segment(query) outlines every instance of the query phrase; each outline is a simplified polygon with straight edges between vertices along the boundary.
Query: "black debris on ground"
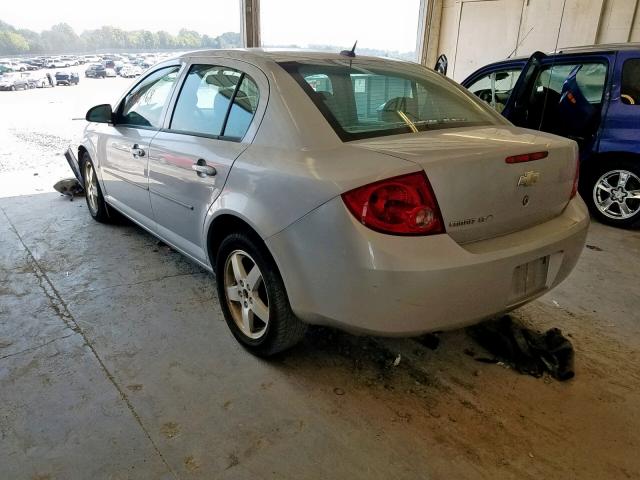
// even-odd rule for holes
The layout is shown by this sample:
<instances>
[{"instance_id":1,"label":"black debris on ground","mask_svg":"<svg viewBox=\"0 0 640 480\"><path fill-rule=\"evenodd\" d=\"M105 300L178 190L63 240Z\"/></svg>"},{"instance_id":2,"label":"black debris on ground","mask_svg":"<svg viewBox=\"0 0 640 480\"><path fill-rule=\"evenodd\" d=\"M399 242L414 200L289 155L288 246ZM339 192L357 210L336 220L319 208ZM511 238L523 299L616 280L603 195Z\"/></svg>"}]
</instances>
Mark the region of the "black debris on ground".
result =
<instances>
[{"instance_id":1,"label":"black debris on ground","mask_svg":"<svg viewBox=\"0 0 640 480\"><path fill-rule=\"evenodd\" d=\"M62 195L69 196L72 202L75 196L83 195L84 189L80 183L76 178L67 178L59 181L54 184L53 188L57 191L61 193Z\"/></svg>"},{"instance_id":2,"label":"black debris on ground","mask_svg":"<svg viewBox=\"0 0 640 480\"><path fill-rule=\"evenodd\" d=\"M478 361L486 363L504 363L520 373L540 377L547 371L553 378L562 381L568 380L574 377L574 351L570 340L563 336L559 329L553 328L541 333L525 327L507 315L497 319L490 320L468 328L467 332L476 342L496 358L474 357Z\"/></svg>"}]
</instances>

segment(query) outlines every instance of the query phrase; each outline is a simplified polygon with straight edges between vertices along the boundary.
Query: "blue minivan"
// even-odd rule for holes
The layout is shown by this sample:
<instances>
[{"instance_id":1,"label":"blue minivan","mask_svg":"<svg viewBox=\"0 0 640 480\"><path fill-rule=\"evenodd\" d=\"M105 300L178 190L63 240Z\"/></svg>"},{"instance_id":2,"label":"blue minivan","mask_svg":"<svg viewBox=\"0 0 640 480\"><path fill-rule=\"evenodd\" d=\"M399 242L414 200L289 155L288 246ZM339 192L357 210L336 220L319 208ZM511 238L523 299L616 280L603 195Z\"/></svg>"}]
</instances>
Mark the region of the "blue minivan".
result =
<instances>
[{"instance_id":1,"label":"blue minivan","mask_svg":"<svg viewBox=\"0 0 640 480\"><path fill-rule=\"evenodd\" d=\"M614 226L627 227L640 225L640 43L570 48L549 54L537 52L528 58L513 58L491 64L479 69L463 81L462 85L501 113L515 125L561 135L573 139L579 144L581 165L580 192L595 216L603 222Z\"/></svg>"}]
</instances>

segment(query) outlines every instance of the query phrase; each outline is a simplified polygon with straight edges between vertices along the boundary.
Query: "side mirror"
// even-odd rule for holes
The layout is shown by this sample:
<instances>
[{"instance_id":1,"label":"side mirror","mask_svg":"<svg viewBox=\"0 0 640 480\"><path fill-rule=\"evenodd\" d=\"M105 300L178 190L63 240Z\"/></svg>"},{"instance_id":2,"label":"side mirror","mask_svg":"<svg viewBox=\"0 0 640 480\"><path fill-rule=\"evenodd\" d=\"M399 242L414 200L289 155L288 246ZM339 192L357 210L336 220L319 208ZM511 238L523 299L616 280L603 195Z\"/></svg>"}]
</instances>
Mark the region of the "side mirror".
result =
<instances>
[{"instance_id":1,"label":"side mirror","mask_svg":"<svg viewBox=\"0 0 640 480\"><path fill-rule=\"evenodd\" d=\"M85 117L88 122L105 123L113 123L113 114L112 109L110 104L102 104L93 107L89 109Z\"/></svg>"},{"instance_id":2,"label":"side mirror","mask_svg":"<svg viewBox=\"0 0 640 480\"><path fill-rule=\"evenodd\" d=\"M446 56L447 55L441 54L437 59L434 69L437 72L443 75L444 76L446 76L448 68L448 60Z\"/></svg>"}]
</instances>

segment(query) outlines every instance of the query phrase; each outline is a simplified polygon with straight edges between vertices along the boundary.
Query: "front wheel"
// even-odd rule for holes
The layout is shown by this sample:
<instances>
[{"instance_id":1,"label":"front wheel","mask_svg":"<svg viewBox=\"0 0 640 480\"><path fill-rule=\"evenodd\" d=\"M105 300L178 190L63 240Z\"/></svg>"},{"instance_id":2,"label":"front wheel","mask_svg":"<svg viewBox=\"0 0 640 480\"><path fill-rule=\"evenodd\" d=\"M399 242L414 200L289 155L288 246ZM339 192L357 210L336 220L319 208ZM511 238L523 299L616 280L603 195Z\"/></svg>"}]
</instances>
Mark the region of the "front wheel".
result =
<instances>
[{"instance_id":1,"label":"front wheel","mask_svg":"<svg viewBox=\"0 0 640 480\"><path fill-rule=\"evenodd\" d=\"M111 219L107 205L105 201L99 184L95 167L88 153L83 154L83 165L85 197L88 208L91 215L95 220L101 223L109 223Z\"/></svg>"},{"instance_id":2,"label":"front wheel","mask_svg":"<svg viewBox=\"0 0 640 480\"><path fill-rule=\"evenodd\" d=\"M618 227L629 228L640 224L640 163L628 160L611 161L604 166L594 171L588 183L589 190L584 195L594 215L601 221L606 224Z\"/></svg>"},{"instance_id":3,"label":"front wheel","mask_svg":"<svg viewBox=\"0 0 640 480\"><path fill-rule=\"evenodd\" d=\"M275 263L266 249L258 239L244 233L233 233L224 239L217 253L216 270L218 296L226 322L235 338L250 352L259 356L270 356L290 348L301 340L306 330L306 325L295 316L291 309L282 279Z\"/></svg>"}]
</instances>

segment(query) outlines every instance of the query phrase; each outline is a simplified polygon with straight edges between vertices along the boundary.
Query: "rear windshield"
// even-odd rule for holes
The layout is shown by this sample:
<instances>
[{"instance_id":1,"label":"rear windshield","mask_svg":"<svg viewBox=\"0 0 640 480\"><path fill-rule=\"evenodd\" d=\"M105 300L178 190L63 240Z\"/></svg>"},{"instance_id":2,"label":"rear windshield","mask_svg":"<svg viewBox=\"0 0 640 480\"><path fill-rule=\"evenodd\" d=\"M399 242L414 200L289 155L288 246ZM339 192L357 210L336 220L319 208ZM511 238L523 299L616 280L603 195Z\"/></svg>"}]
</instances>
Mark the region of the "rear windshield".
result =
<instances>
[{"instance_id":1,"label":"rear windshield","mask_svg":"<svg viewBox=\"0 0 640 480\"><path fill-rule=\"evenodd\" d=\"M419 75L405 71L384 69L374 66L336 61L327 61L315 63L285 62L279 64L300 84L343 141L404 133L414 133L426 130L498 124L500 120L491 112L458 88L435 74Z\"/></svg>"}]
</instances>

